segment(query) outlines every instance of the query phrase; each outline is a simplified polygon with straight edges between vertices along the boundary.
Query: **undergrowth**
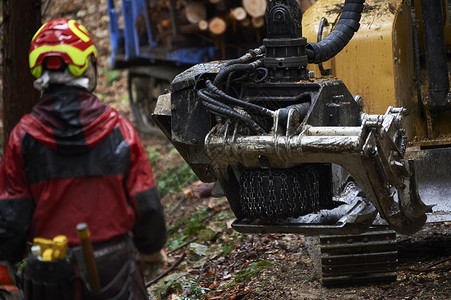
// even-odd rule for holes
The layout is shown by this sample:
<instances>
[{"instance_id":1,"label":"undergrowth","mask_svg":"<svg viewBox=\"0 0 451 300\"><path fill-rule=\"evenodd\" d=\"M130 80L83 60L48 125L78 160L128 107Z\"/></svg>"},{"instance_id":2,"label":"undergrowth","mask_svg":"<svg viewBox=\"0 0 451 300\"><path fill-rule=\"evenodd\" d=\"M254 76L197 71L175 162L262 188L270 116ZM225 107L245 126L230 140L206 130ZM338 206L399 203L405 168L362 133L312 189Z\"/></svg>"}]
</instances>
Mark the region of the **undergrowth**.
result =
<instances>
[{"instance_id":1,"label":"undergrowth","mask_svg":"<svg viewBox=\"0 0 451 300\"><path fill-rule=\"evenodd\" d=\"M184 187L193 182L198 180L198 178L186 162L181 165L177 165L167 169L162 170L158 166L157 162L161 159L162 155L160 151L156 148L152 148L147 154L150 162L154 171L154 174L158 174L158 178L156 178L156 185L159 192L162 198L172 191L180 191ZM170 151L176 151L174 148Z\"/></svg>"}]
</instances>

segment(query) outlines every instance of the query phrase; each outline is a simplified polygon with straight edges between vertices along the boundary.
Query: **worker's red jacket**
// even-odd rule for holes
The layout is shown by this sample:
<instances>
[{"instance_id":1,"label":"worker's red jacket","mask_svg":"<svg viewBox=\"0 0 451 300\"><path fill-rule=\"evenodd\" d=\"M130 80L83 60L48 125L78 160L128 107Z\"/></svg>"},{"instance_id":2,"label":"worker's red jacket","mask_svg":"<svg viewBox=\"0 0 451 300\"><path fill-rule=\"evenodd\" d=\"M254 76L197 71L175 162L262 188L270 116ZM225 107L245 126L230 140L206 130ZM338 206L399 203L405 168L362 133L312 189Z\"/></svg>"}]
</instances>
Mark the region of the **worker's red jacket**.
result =
<instances>
[{"instance_id":1,"label":"worker's red jacket","mask_svg":"<svg viewBox=\"0 0 451 300\"><path fill-rule=\"evenodd\" d=\"M22 258L27 241L35 237L51 238L62 234L67 236L70 246L79 244L76 225L85 221L90 229L92 243L100 242L132 231L136 246L142 253L151 253L161 250L166 238L166 231L163 210L145 151L132 125L116 111L101 102L92 94L83 89L75 87L56 85L46 92L30 114L24 116L11 133L0 167L0 261L16 262Z\"/></svg>"}]
</instances>

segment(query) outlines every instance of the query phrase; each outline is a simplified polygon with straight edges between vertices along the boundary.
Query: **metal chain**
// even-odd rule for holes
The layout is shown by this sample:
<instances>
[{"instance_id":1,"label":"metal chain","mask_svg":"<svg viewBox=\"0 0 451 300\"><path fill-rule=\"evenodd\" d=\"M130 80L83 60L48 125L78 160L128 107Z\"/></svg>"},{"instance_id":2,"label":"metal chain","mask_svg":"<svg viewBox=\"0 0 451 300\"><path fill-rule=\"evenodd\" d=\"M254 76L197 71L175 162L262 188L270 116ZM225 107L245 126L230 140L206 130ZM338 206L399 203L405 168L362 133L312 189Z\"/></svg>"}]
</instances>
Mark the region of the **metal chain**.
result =
<instances>
[{"instance_id":1,"label":"metal chain","mask_svg":"<svg viewBox=\"0 0 451 300\"><path fill-rule=\"evenodd\" d=\"M307 167L288 170L246 170L241 174L240 183L240 201L244 215L250 218L272 219L277 218L295 217L309 213L320 209L320 176L318 171L311 167Z\"/></svg>"},{"instance_id":2,"label":"metal chain","mask_svg":"<svg viewBox=\"0 0 451 300\"><path fill-rule=\"evenodd\" d=\"M299 176L297 177L295 177L294 180L293 190L295 197L293 198L297 199L298 203L300 203L300 211L305 211L305 204L303 195L299 182Z\"/></svg>"},{"instance_id":3,"label":"metal chain","mask_svg":"<svg viewBox=\"0 0 451 300\"><path fill-rule=\"evenodd\" d=\"M263 209L263 207L262 203L264 200L263 180L262 175L261 177L261 172L258 171L256 175L257 181L257 201L256 203L258 207L257 208L257 212L259 216L266 215L266 210Z\"/></svg>"},{"instance_id":4,"label":"metal chain","mask_svg":"<svg viewBox=\"0 0 451 300\"><path fill-rule=\"evenodd\" d=\"M277 205L277 201L275 193L274 184L274 178L270 171L269 170L268 183L268 199L267 204L268 202L267 213L269 215L279 215L279 213Z\"/></svg>"},{"instance_id":5,"label":"metal chain","mask_svg":"<svg viewBox=\"0 0 451 300\"><path fill-rule=\"evenodd\" d=\"M289 188L287 183L287 179L288 177L286 173L282 173L280 177L281 181L281 199L280 203L281 213L285 216L289 216L291 212L296 212L296 198L293 197L292 196L290 200L289 193ZM286 203L285 210L284 207L284 203Z\"/></svg>"},{"instance_id":6,"label":"metal chain","mask_svg":"<svg viewBox=\"0 0 451 300\"><path fill-rule=\"evenodd\" d=\"M244 173L241 178L240 191L240 202L242 209L243 214L247 216L250 212L248 204L253 200L249 199L252 197L252 190L250 190L249 182L248 178L250 174Z\"/></svg>"}]
</instances>

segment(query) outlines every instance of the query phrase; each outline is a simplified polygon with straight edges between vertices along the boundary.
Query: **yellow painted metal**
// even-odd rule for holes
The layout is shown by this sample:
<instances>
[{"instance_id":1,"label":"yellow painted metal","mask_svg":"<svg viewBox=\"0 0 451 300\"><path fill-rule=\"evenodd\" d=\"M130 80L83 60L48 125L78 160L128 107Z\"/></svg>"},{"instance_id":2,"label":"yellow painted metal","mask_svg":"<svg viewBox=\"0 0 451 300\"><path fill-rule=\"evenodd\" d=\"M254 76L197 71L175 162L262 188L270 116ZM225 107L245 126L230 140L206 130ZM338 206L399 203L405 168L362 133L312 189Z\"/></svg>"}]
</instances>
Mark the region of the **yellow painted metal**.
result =
<instances>
[{"instance_id":1,"label":"yellow painted metal","mask_svg":"<svg viewBox=\"0 0 451 300\"><path fill-rule=\"evenodd\" d=\"M383 114L389 106L408 108L409 114L405 121L408 138L427 136L425 119L421 114L421 108L416 91L414 56L412 36L412 24L410 7L401 0L366 0L360 28L346 47L335 57L324 63L324 68L332 68L332 77L341 78L352 94L363 96L364 112L372 114ZM324 28L323 37L327 36L338 21L340 11L343 0L319 0L303 14L303 34L309 42L317 42L317 35L321 18L325 17L330 25ZM309 65L309 69L315 71L316 77L321 77L318 67L314 65ZM447 123L440 127L442 133L448 133Z\"/></svg>"},{"instance_id":2,"label":"yellow painted metal","mask_svg":"<svg viewBox=\"0 0 451 300\"><path fill-rule=\"evenodd\" d=\"M403 57L395 57L394 51L405 56L401 50L392 51L396 48L401 48L393 37L394 35L393 24L396 18L397 7L401 6L402 0L394 0L392 1L366 1L369 8L362 15L360 28L346 47L330 62L329 66L332 66L333 76L342 79L350 91L363 97L365 106L364 108L367 113L384 113L389 105L399 106L401 99L396 99L394 66L395 60L403 62ZM332 26L336 24L338 20L340 9L339 5L344 1L340 0L333 0L323 1L319 0L303 15L303 33L308 41L317 42L317 34L321 18L325 17L330 25L324 36L330 32ZM315 70L315 74L319 75L317 68L310 65L308 69Z\"/></svg>"}]
</instances>

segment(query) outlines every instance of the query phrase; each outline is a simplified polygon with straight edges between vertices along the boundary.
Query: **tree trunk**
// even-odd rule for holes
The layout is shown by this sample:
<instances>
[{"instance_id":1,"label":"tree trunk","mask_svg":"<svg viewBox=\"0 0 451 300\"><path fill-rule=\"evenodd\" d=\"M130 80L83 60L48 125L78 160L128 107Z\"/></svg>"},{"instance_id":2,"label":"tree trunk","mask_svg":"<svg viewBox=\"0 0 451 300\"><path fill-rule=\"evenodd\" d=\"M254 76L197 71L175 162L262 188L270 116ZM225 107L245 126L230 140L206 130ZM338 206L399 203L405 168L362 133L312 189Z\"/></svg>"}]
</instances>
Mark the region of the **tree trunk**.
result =
<instances>
[{"instance_id":1,"label":"tree trunk","mask_svg":"<svg viewBox=\"0 0 451 300\"><path fill-rule=\"evenodd\" d=\"M265 19L262 17L254 17L256 18L252 18L252 24L254 28L262 28L265 24Z\"/></svg>"},{"instance_id":2,"label":"tree trunk","mask_svg":"<svg viewBox=\"0 0 451 300\"><path fill-rule=\"evenodd\" d=\"M251 24L251 20L248 18L246 18L240 22L241 26L246 27L247 27Z\"/></svg>"},{"instance_id":3,"label":"tree trunk","mask_svg":"<svg viewBox=\"0 0 451 300\"><path fill-rule=\"evenodd\" d=\"M180 30L182 34L189 34L201 31L206 31L208 28L208 23L206 20L202 20L195 24L189 24L180 26Z\"/></svg>"},{"instance_id":4,"label":"tree trunk","mask_svg":"<svg viewBox=\"0 0 451 300\"><path fill-rule=\"evenodd\" d=\"M29 70L28 55L31 40L35 33L39 28L41 24L41 0L3 0L3 28L4 32L3 59L3 124L4 142L6 146L11 131L23 115L30 112L33 106L38 100L40 96L40 92L33 88L33 83L34 79Z\"/></svg>"},{"instance_id":5,"label":"tree trunk","mask_svg":"<svg viewBox=\"0 0 451 300\"><path fill-rule=\"evenodd\" d=\"M267 5L267 0L242 0L242 4L247 13L252 17L256 18L260 17L264 17L266 9Z\"/></svg>"},{"instance_id":6,"label":"tree trunk","mask_svg":"<svg viewBox=\"0 0 451 300\"><path fill-rule=\"evenodd\" d=\"M243 7L239 6L239 7L232 8L230 11L230 14L232 18L238 21L242 21L243 20L247 17L247 13L245 9Z\"/></svg>"},{"instance_id":7,"label":"tree trunk","mask_svg":"<svg viewBox=\"0 0 451 300\"><path fill-rule=\"evenodd\" d=\"M209 26L208 28L210 32L214 35L220 35L222 34L226 31L227 27L227 25L223 18L217 17L213 17L209 22Z\"/></svg>"},{"instance_id":8,"label":"tree trunk","mask_svg":"<svg viewBox=\"0 0 451 300\"><path fill-rule=\"evenodd\" d=\"M194 24L200 22L198 21L206 20L207 15L207 11L206 7L203 3L199 2L191 2L191 3L187 5L184 11L184 14L189 23L193 23Z\"/></svg>"}]
</instances>

